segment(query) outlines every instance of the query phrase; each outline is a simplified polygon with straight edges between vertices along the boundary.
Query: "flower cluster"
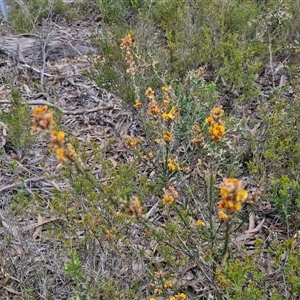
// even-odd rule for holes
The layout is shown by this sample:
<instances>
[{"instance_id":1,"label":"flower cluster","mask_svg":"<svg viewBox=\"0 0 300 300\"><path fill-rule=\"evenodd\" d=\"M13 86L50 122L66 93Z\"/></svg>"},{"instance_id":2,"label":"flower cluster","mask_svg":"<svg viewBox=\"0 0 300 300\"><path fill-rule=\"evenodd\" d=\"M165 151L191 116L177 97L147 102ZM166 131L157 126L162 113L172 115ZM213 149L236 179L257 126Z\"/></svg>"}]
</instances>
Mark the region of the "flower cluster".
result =
<instances>
[{"instance_id":1,"label":"flower cluster","mask_svg":"<svg viewBox=\"0 0 300 300\"><path fill-rule=\"evenodd\" d=\"M133 39L131 36L131 34L127 34L125 38L122 39L120 46L121 49L126 51L125 58L125 63L130 67L126 69L126 73L135 74L135 73L137 69L135 65L134 57L130 48L130 47L133 43Z\"/></svg>"},{"instance_id":2,"label":"flower cluster","mask_svg":"<svg viewBox=\"0 0 300 300\"><path fill-rule=\"evenodd\" d=\"M164 193L162 197L162 200L163 204L167 204L165 203L172 204L176 199L180 198L179 197L178 193L173 186L170 186L166 189L164 189Z\"/></svg>"},{"instance_id":3,"label":"flower cluster","mask_svg":"<svg viewBox=\"0 0 300 300\"><path fill-rule=\"evenodd\" d=\"M32 121L33 125L32 130L34 132L40 130L46 132L52 131L56 124L53 117L53 111L47 108L49 107L45 105L46 106L40 107L35 107L33 110L33 117Z\"/></svg>"},{"instance_id":4,"label":"flower cluster","mask_svg":"<svg viewBox=\"0 0 300 300\"><path fill-rule=\"evenodd\" d=\"M142 103L137 99L138 100L135 100L134 108L139 109L142 107Z\"/></svg>"},{"instance_id":5,"label":"flower cluster","mask_svg":"<svg viewBox=\"0 0 300 300\"><path fill-rule=\"evenodd\" d=\"M42 107L37 107L33 109L33 117L32 122L33 124L32 131L40 130L46 133L50 133L50 145L51 149L55 152L57 159L62 163L66 162L68 159L71 160L77 155L72 145L70 144L65 145L65 133L61 131L57 131L53 130L56 124L53 117L53 111L48 109L48 106L44 106Z\"/></svg>"},{"instance_id":6,"label":"flower cluster","mask_svg":"<svg viewBox=\"0 0 300 300\"><path fill-rule=\"evenodd\" d=\"M50 140L51 149L56 153L56 156L59 162L64 163L69 159L69 160L73 160L73 158L77 155L72 145L68 143L66 146L64 143L65 133L61 131L51 131L51 135Z\"/></svg>"},{"instance_id":7,"label":"flower cluster","mask_svg":"<svg viewBox=\"0 0 300 300\"><path fill-rule=\"evenodd\" d=\"M123 50L127 48L132 45L134 41L132 37L131 38L131 34L127 34L125 38L122 39L120 46L121 49Z\"/></svg>"},{"instance_id":8,"label":"flower cluster","mask_svg":"<svg viewBox=\"0 0 300 300\"><path fill-rule=\"evenodd\" d=\"M164 86L162 88L163 98L162 107L165 107L169 105L170 104L170 100L169 96L171 92L171 85L170 87Z\"/></svg>"},{"instance_id":9,"label":"flower cluster","mask_svg":"<svg viewBox=\"0 0 300 300\"><path fill-rule=\"evenodd\" d=\"M168 143L174 139L174 138L170 131L168 131L168 130L164 132L163 136L164 140Z\"/></svg>"},{"instance_id":10,"label":"flower cluster","mask_svg":"<svg viewBox=\"0 0 300 300\"><path fill-rule=\"evenodd\" d=\"M155 93L151 87L150 87L146 90L145 95L149 100L148 109L147 111L148 115L153 117L154 118L158 118L161 114L161 108L156 99Z\"/></svg>"},{"instance_id":11,"label":"flower cluster","mask_svg":"<svg viewBox=\"0 0 300 300\"><path fill-rule=\"evenodd\" d=\"M168 298L167 300L186 300L187 298L186 294L182 293L179 293L176 295ZM148 300L156 300L156 298L151 298Z\"/></svg>"},{"instance_id":12,"label":"flower cluster","mask_svg":"<svg viewBox=\"0 0 300 300\"><path fill-rule=\"evenodd\" d=\"M132 53L129 51L127 51L125 57L126 64L130 65L128 66L130 67L126 69L126 73L130 73L134 74L136 70L135 63Z\"/></svg>"},{"instance_id":13,"label":"flower cluster","mask_svg":"<svg viewBox=\"0 0 300 300\"><path fill-rule=\"evenodd\" d=\"M128 136L124 136L125 142L132 148L136 148L136 146L140 144L142 141L142 137L132 138L134 137Z\"/></svg>"},{"instance_id":14,"label":"flower cluster","mask_svg":"<svg viewBox=\"0 0 300 300\"><path fill-rule=\"evenodd\" d=\"M204 142L204 138L202 132L201 134L201 129L199 123L200 122L195 122L192 127L192 133L194 137L193 136L192 143L193 143L198 146L202 146L203 142Z\"/></svg>"},{"instance_id":15,"label":"flower cluster","mask_svg":"<svg viewBox=\"0 0 300 300\"><path fill-rule=\"evenodd\" d=\"M173 286L172 282L168 281L164 283L164 288L166 288L167 289L172 287Z\"/></svg>"},{"instance_id":16,"label":"flower cluster","mask_svg":"<svg viewBox=\"0 0 300 300\"><path fill-rule=\"evenodd\" d=\"M238 180L234 178L225 178L222 183L220 191L221 197L221 199L218 205L219 210L220 208L219 214L219 218L222 219L226 219L232 215L235 211L239 211L242 207L241 203L242 203L247 199L248 195L247 191L243 188L243 182L242 180Z\"/></svg>"},{"instance_id":17,"label":"flower cluster","mask_svg":"<svg viewBox=\"0 0 300 300\"><path fill-rule=\"evenodd\" d=\"M182 293L180 293L176 295L169 298L167 299L170 300L186 300L187 298L186 294Z\"/></svg>"},{"instance_id":18,"label":"flower cluster","mask_svg":"<svg viewBox=\"0 0 300 300\"><path fill-rule=\"evenodd\" d=\"M148 99L149 100L148 109L147 111L148 115L156 119L160 117L167 123L171 123L173 121L177 118L179 114L176 110L175 106L170 107L170 102L169 96L171 92L171 87L168 87L164 86L163 88L162 86L163 99L161 104L159 104L157 100L154 92L152 88L150 87L146 90L145 95Z\"/></svg>"},{"instance_id":19,"label":"flower cluster","mask_svg":"<svg viewBox=\"0 0 300 300\"><path fill-rule=\"evenodd\" d=\"M167 122L171 122L172 121L177 117L176 110L174 106L173 105L169 112L166 112L162 114L162 118Z\"/></svg>"},{"instance_id":20,"label":"flower cluster","mask_svg":"<svg viewBox=\"0 0 300 300\"><path fill-rule=\"evenodd\" d=\"M167 160L167 163L169 170L176 172L174 171L179 171L180 169L179 163L172 158L170 156Z\"/></svg>"},{"instance_id":21,"label":"flower cluster","mask_svg":"<svg viewBox=\"0 0 300 300\"><path fill-rule=\"evenodd\" d=\"M208 118L204 121L210 125L209 130L210 134L214 141L217 141L221 139L221 138L225 133L225 127L224 123L221 119L221 118L224 114L224 110L220 107L216 107L212 109L211 114Z\"/></svg>"},{"instance_id":22,"label":"flower cluster","mask_svg":"<svg viewBox=\"0 0 300 300\"><path fill-rule=\"evenodd\" d=\"M197 219L199 220L195 221L195 226L200 227L202 227L206 225L204 221Z\"/></svg>"},{"instance_id":23,"label":"flower cluster","mask_svg":"<svg viewBox=\"0 0 300 300\"><path fill-rule=\"evenodd\" d=\"M143 208L141 204L141 201L137 198L139 197L133 196L129 201L125 202L124 202L122 206L124 207L125 213L129 215L137 218L141 218L142 214Z\"/></svg>"}]
</instances>

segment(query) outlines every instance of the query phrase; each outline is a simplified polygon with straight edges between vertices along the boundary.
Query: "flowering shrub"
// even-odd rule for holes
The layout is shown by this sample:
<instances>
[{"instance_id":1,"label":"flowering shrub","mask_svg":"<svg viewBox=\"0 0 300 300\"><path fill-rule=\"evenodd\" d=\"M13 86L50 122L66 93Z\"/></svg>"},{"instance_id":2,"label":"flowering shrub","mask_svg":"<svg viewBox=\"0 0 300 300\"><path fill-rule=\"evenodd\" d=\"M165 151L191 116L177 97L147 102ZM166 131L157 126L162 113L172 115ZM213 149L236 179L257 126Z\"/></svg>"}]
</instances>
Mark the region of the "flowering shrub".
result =
<instances>
[{"instance_id":1,"label":"flowering shrub","mask_svg":"<svg viewBox=\"0 0 300 300\"><path fill-rule=\"evenodd\" d=\"M68 160L73 161L77 154L76 153L72 145L69 143L65 145L65 133L61 131L56 131L54 130L56 123L54 119L53 112L52 110L48 109L48 106L44 106L42 107L35 107L33 110L33 117L32 121L33 125L32 130L33 132L38 131L42 131L47 134L51 133L50 134L50 146L60 163L64 163Z\"/></svg>"},{"instance_id":2,"label":"flowering shrub","mask_svg":"<svg viewBox=\"0 0 300 300\"><path fill-rule=\"evenodd\" d=\"M274 88L277 80L271 57L273 45L280 46L278 32L296 31L296 22L290 27L291 14L289 6L276 8L276 1L270 0L266 7L253 1L224 3L226 17L218 1L183 1L167 0L150 6L139 1L98 1L101 8L107 5L110 10L100 9L104 22L109 21L112 28L103 27L101 33L91 38L96 42L99 37L101 57L95 64L99 74L93 77L99 86L109 89L131 106L135 121L139 123L137 130L129 131L119 143L117 151L113 148L118 135L99 146L96 141L81 145L75 137L68 138L54 119L54 112L46 106L33 108L33 131L46 134L51 150L61 164L49 176L55 189L48 189L46 198L34 190L30 195L19 193L14 197L13 207L27 198L28 207L34 206L42 215L53 214L59 218L56 224L49 225L43 232L56 237L63 263L63 274L60 279L66 274L70 297L78 299L136 299L179 300L193 298L237 299L284 298L293 299L299 289L297 278L298 262L297 237L279 245L272 245L274 252L260 238L254 241L255 250L248 255L248 236L260 228L248 230L244 239L243 234L258 196L251 179L246 187L240 177L250 171L272 182L270 193L261 195L276 202L278 210L283 210L286 224L290 225L290 218L297 215L299 187L296 174L297 142L292 149L286 146L297 139L297 127L291 113L283 114L280 106L274 115L266 108L266 123L273 119L266 132L273 143L266 142L269 151L263 152L264 143L252 146L258 153L251 169L242 158L245 144L249 142L243 128L253 110L238 104L249 95L261 65L268 55L268 64L273 73L272 84ZM270 289L270 278L274 273L284 287L281 291L275 285ZM224 89L238 98L228 104L222 96ZM58 298L47 294L47 285L43 284L44 291L37 291L36 297ZM293 36L288 53L293 56L297 43ZM266 268L260 261L271 255L272 264ZM122 27L118 29L119 19L112 11L122 18L128 17ZM23 278L11 275L16 260L11 260L12 268L6 273L19 280ZM288 134L278 135L278 127L288 129ZM285 175L286 166L293 166L293 172ZM70 180L66 183L56 184L56 177L61 181ZM20 282L20 291L28 288ZM287 102L295 109L297 103ZM280 174L279 181L272 177ZM12 174L16 164L11 164ZM106 20L109 13L113 19ZM24 187L29 187L25 178ZM129 33L122 37L127 28ZM264 48L262 55L257 55Z\"/></svg>"}]
</instances>

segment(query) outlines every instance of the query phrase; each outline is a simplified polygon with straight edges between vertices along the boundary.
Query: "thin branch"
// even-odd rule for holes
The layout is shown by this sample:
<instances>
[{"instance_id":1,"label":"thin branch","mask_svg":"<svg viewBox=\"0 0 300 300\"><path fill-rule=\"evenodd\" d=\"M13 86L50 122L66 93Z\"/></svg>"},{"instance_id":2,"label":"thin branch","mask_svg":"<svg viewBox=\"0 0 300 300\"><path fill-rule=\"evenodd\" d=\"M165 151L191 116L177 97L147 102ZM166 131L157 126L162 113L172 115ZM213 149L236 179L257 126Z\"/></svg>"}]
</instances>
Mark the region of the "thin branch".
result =
<instances>
[{"instance_id":1,"label":"thin branch","mask_svg":"<svg viewBox=\"0 0 300 300\"><path fill-rule=\"evenodd\" d=\"M46 47L47 49L49 35L47 35L43 42L42 52L42 56L43 64L42 69L40 75L41 75L40 78L41 85L43 85L44 81L44 76L47 74L43 71L45 71L46 63Z\"/></svg>"},{"instance_id":2,"label":"thin branch","mask_svg":"<svg viewBox=\"0 0 300 300\"><path fill-rule=\"evenodd\" d=\"M3 186L5 187L0 188L0 192L2 192L9 189L21 186L29 182L37 182L42 180L46 178L44 177L32 177L34 178L29 178L23 181L17 182L9 185Z\"/></svg>"},{"instance_id":3,"label":"thin branch","mask_svg":"<svg viewBox=\"0 0 300 300\"><path fill-rule=\"evenodd\" d=\"M44 100L37 100L39 101L34 100L31 100L27 101L23 104L36 105L46 105L50 107L55 108L62 112L63 114L68 115L80 115L92 113L103 110L115 110L119 109L117 107L112 105L108 106L98 106L88 110L83 109L79 110L71 111L62 110L61 108L54 104ZM9 104L12 103L8 100L0 100L0 105L3 104Z\"/></svg>"}]
</instances>

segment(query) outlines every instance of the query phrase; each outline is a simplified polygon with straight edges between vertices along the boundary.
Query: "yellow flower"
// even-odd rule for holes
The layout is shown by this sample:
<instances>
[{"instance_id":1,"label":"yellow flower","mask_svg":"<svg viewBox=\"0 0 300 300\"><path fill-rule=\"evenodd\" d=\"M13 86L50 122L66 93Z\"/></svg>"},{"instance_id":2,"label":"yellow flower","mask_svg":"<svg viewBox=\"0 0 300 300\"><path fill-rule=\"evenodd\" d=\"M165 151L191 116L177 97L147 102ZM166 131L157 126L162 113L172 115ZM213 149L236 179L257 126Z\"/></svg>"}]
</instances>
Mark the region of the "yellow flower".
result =
<instances>
[{"instance_id":1,"label":"yellow flower","mask_svg":"<svg viewBox=\"0 0 300 300\"><path fill-rule=\"evenodd\" d=\"M121 49L124 49L131 45L132 45L133 41L132 36L131 38L131 34L127 34L125 38L123 38L121 43L120 46Z\"/></svg>"},{"instance_id":2,"label":"yellow flower","mask_svg":"<svg viewBox=\"0 0 300 300\"><path fill-rule=\"evenodd\" d=\"M240 184L238 180L239 179L233 178L224 178L223 182L223 186L227 188L230 191L228 192L233 192L234 190L239 188Z\"/></svg>"},{"instance_id":3,"label":"yellow flower","mask_svg":"<svg viewBox=\"0 0 300 300\"><path fill-rule=\"evenodd\" d=\"M175 299L178 300L183 300L187 299L187 297L184 293L180 293L180 294L175 295Z\"/></svg>"},{"instance_id":4,"label":"yellow flower","mask_svg":"<svg viewBox=\"0 0 300 300\"><path fill-rule=\"evenodd\" d=\"M169 113L164 113L163 112L162 117L166 122L170 122L173 121L176 117L176 110L174 106L173 106L170 111Z\"/></svg>"},{"instance_id":5,"label":"yellow flower","mask_svg":"<svg viewBox=\"0 0 300 300\"><path fill-rule=\"evenodd\" d=\"M154 96L154 92L152 88L150 87L149 86L145 93L145 96L148 98L152 99Z\"/></svg>"},{"instance_id":6,"label":"yellow flower","mask_svg":"<svg viewBox=\"0 0 300 300\"><path fill-rule=\"evenodd\" d=\"M142 107L142 104L139 100L135 100L134 108L139 109Z\"/></svg>"},{"instance_id":7,"label":"yellow flower","mask_svg":"<svg viewBox=\"0 0 300 300\"><path fill-rule=\"evenodd\" d=\"M138 145L140 144L141 140L139 139L135 139L130 136L125 136L125 138L124 136L125 140L130 147L134 148Z\"/></svg>"},{"instance_id":8,"label":"yellow flower","mask_svg":"<svg viewBox=\"0 0 300 300\"><path fill-rule=\"evenodd\" d=\"M56 158L57 158L59 162L64 163L67 161L66 151L67 150L63 148L60 148L56 149Z\"/></svg>"},{"instance_id":9,"label":"yellow flower","mask_svg":"<svg viewBox=\"0 0 300 300\"><path fill-rule=\"evenodd\" d=\"M147 112L149 116L152 116L157 117L161 114L161 110L156 100L155 99L154 97L149 103L148 106L148 108Z\"/></svg>"},{"instance_id":10,"label":"yellow flower","mask_svg":"<svg viewBox=\"0 0 300 300\"><path fill-rule=\"evenodd\" d=\"M174 197L173 197L170 195L164 194L162 200L163 204L168 203L168 204L172 204L175 200Z\"/></svg>"},{"instance_id":11,"label":"yellow flower","mask_svg":"<svg viewBox=\"0 0 300 300\"><path fill-rule=\"evenodd\" d=\"M179 198L178 192L175 190L174 186L170 186L166 189L164 189L164 193L162 199L163 204L168 203L168 204L172 204L175 200Z\"/></svg>"},{"instance_id":12,"label":"yellow flower","mask_svg":"<svg viewBox=\"0 0 300 300\"><path fill-rule=\"evenodd\" d=\"M245 201L247 199L248 195L247 191L243 188L243 182L244 181L233 178L225 178L221 186L220 190L220 194L222 198L218 204L218 208L222 210L225 209L226 214L231 214L236 211L238 211L242 209L242 207L241 203ZM222 218L222 212L220 212L218 217Z\"/></svg>"},{"instance_id":13,"label":"yellow flower","mask_svg":"<svg viewBox=\"0 0 300 300\"><path fill-rule=\"evenodd\" d=\"M173 139L173 135L170 133L172 132L166 131L163 135L165 141L168 142L172 141Z\"/></svg>"},{"instance_id":14,"label":"yellow flower","mask_svg":"<svg viewBox=\"0 0 300 300\"><path fill-rule=\"evenodd\" d=\"M170 282L165 282L164 284L164 288L170 288L174 285Z\"/></svg>"},{"instance_id":15,"label":"yellow flower","mask_svg":"<svg viewBox=\"0 0 300 300\"><path fill-rule=\"evenodd\" d=\"M228 215L222 210L218 212L218 215L221 220L224 220L228 218Z\"/></svg>"},{"instance_id":16,"label":"yellow flower","mask_svg":"<svg viewBox=\"0 0 300 300\"><path fill-rule=\"evenodd\" d=\"M239 211L243 208L242 207L241 203L234 203L232 209L234 211Z\"/></svg>"},{"instance_id":17,"label":"yellow flower","mask_svg":"<svg viewBox=\"0 0 300 300\"><path fill-rule=\"evenodd\" d=\"M216 116L220 116L224 115L224 110L220 107L216 107L212 109L211 114Z\"/></svg>"},{"instance_id":18,"label":"yellow flower","mask_svg":"<svg viewBox=\"0 0 300 300\"><path fill-rule=\"evenodd\" d=\"M50 141L50 146L52 150L56 151L56 149L64 147L63 146L65 135L65 133L61 131L53 131L51 132Z\"/></svg>"},{"instance_id":19,"label":"yellow flower","mask_svg":"<svg viewBox=\"0 0 300 300\"><path fill-rule=\"evenodd\" d=\"M53 129L55 125L55 122L53 118L53 111L48 109L48 106L44 106L42 107L35 107L33 110L33 117L32 121L33 125L32 130L33 131L41 130L49 132L48 131Z\"/></svg>"},{"instance_id":20,"label":"yellow flower","mask_svg":"<svg viewBox=\"0 0 300 300\"><path fill-rule=\"evenodd\" d=\"M206 118L205 121L206 123L210 124L210 125L215 123L216 121L214 117L212 116L210 116Z\"/></svg>"},{"instance_id":21,"label":"yellow flower","mask_svg":"<svg viewBox=\"0 0 300 300\"><path fill-rule=\"evenodd\" d=\"M247 199L248 195L248 192L246 190L242 189L238 192L238 193L236 197L236 200L242 202L243 202Z\"/></svg>"},{"instance_id":22,"label":"yellow flower","mask_svg":"<svg viewBox=\"0 0 300 300\"><path fill-rule=\"evenodd\" d=\"M209 130L211 135L214 140L219 140L225 133L225 128L223 124L216 123L211 126L210 126Z\"/></svg>"},{"instance_id":23,"label":"yellow flower","mask_svg":"<svg viewBox=\"0 0 300 300\"><path fill-rule=\"evenodd\" d=\"M162 110L163 109L169 105L170 103L170 99L166 98L164 99L163 100L163 101L161 105Z\"/></svg>"},{"instance_id":24,"label":"yellow flower","mask_svg":"<svg viewBox=\"0 0 300 300\"><path fill-rule=\"evenodd\" d=\"M225 129L224 122L219 118L224 114L224 110L220 107L216 107L211 111L211 115L207 118L204 121L210 125L209 130L210 133L212 137L215 141L218 141L225 133Z\"/></svg>"},{"instance_id":25,"label":"yellow flower","mask_svg":"<svg viewBox=\"0 0 300 300\"><path fill-rule=\"evenodd\" d=\"M51 134L50 142L54 144L55 143L62 144L64 142L65 134L63 131L52 131Z\"/></svg>"},{"instance_id":26,"label":"yellow flower","mask_svg":"<svg viewBox=\"0 0 300 300\"><path fill-rule=\"evenodd\" d=\"M48 106L46 105L42 107L35 107L33 110L33 115L39 115L43 114L48 110Z\"/></svg>"},{"instance_id":27,"label":"yellow flower","mask_svg":"<svg viewBox=\"0 0 300 300\"><path fill-rule=\"evenodd\" d=\"M162 89L163 94L167 94L166 95L170 94L170 88L166 86L163 86Z\"/></svg>"},{"instance_id":28,"label":"yellow flower","mask_svg":"<svg viewBox=\"0 0 300 300\"><path fill-rule=\"evenodd\" d=\"M180 166L179 165L173 158L168 158L167 162L168 164L168 168L172 171L178 171L180 170Z\"/></svg>"},{"instance_id":29,"label":"yellow flower","mask_svg":"<svg viewBox=\"0 0 300 300\"><path fill-rule=\"evenodd\" d=\"M205 226L205 222L201 220L197 220L195 223L195 226L200 227Z\"/></svg>"}]
</instances>

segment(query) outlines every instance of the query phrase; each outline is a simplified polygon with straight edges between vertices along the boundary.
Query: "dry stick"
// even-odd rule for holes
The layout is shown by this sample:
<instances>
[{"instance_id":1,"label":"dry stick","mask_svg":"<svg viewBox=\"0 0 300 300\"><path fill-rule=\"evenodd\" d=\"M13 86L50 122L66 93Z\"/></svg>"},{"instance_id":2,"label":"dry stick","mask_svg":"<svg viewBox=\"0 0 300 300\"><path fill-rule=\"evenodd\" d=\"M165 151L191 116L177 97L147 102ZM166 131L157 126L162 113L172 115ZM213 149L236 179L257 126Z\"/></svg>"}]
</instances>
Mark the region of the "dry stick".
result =
<instances>
[{"instance_id":1,"label":"dry stick","mask_svg":"<svg viewBox=\"0 0 300 300\"><path fill-rule=\"evenodd\" d=\"M55 77L57 76L46 73L42 70L40 70L25 63L20 63L20 65L32 70L40 74L43 74L43 76L50 77Z\"/></svg>"},{"instance_id":2,"label":"dry stick","mask_svg":"<svg viewBox=\"0 0 300 300\"><path fill-rule=\"evenodd\" d=\"M47 33L47 35L44 41L43 40L42 55L43 64L42 69L40 75L41 75L40 78L41 85L43 85L44 81L44 77L45 73L44 74L46 63L46 48L48 44L48 40L49 36Z\"/></svg>"},{"instance_id":3,"label":"dry stick","mask_svg":"<svg viewBox=\"0 0 300 300\"><path fill-rule=\"evenodd\" d=\"M202 273L206 278L206 279L210 281L209 282L213 283L212 280L208 274L206 274L206 273L202 266L203 262L197 257L194 256L190 249L189 248L184 242L178 234L176 235L180 241L182 245L187 251L191 257L194 257L194 259L195 259L197 263L196 262L196 266L198 266Z\"/></svg>"},{"instance_id":4,"label":"dry stick","mask_svg":"<svg viewBox=\"0 0 300 300\"><path fill-rule=\"evenodd\" d=\"M4 186L5 187L0 188L0 192L2 192L9 189L17 187L24 184L24 183L33 182L37 182L42 180L46 178L44 177L36 177L32 178L29 178L23 181L8 185Z\"/></svg>"},{"instance_id":5,"label":"dry stick","mask_svg":"<svg viewBox=\"0 0 300 300\"><path fill-rule=\"evenodd\" d=\"M50 107L55 108L62 112L63 114L68 115L79 115L93 113L102 110L111 110L111 109L115 110L119 109L115 106L111 106L113 105L107 106L98 106L88 110L83 110L85 109L74 111L69 111L63 110L59 107L56 105L44 100L39 100L37 101L33 100L29 100L31 101L25 101L27 102L23 104L36 105L46 105ZM0 100L0 105L3 104L9 104L12 103L8 100Z\"/></svg>"}]
</instances>

